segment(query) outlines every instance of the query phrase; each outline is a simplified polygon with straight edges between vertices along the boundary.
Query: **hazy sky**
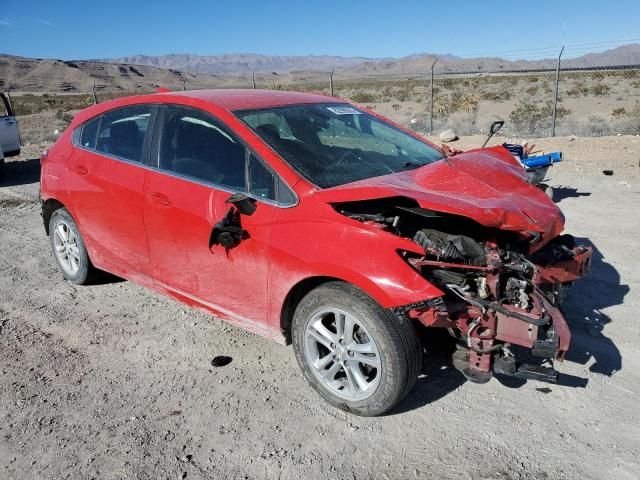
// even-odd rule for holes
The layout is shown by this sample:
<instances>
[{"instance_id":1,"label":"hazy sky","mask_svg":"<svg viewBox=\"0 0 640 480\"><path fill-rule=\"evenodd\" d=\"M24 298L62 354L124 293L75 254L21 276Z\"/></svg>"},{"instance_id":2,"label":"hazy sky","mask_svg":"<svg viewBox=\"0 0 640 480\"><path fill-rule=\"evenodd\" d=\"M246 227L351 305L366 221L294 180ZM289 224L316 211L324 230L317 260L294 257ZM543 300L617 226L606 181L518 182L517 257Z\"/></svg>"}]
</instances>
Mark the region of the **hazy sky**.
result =
<instances>
[{"instance_id":1,"label":"hazy sky","mask_svg":"<svg viewBox=\"0 0 640 480\"><path fill-rule=\"evenodd\" d=\"M448 53L464 56L499 54L508 58L537 58L550 56L564 40L573 47L568 52L576 55L591 50L600 50L633 40L640 41L640 0L522 1L459 1L451 0L429 1L332 1L235 0L231 1L198 0L166 1L106 0L96 1L60 0L56 1L0 0L0 52L24 56L69 59L116 57L137 54L193 53L197 54L252 53L283 55L329 54L347 56L394 57L423 52Z\"/></svg>"}]
</instances>

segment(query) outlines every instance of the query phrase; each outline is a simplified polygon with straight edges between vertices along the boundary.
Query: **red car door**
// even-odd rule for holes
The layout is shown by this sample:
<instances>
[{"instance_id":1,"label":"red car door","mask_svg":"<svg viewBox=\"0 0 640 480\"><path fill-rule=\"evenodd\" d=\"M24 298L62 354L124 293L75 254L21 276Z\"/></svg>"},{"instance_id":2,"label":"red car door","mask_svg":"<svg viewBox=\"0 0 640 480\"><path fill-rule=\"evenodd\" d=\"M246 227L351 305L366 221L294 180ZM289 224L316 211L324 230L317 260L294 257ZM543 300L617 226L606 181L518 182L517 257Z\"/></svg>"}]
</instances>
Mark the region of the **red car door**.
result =
<instances>
[{"instance_id":1,"label":"red car door","mask_svg":"<svg viewBox=\"0 0 640 480\"><path fill-rule=\"evenodd\" d=\"M193 304L198 304L254 330L266 330L267 292L267 277L270 223L276 207L266 196L264 201L259 200L254 215L241 217L241 226L247 233L236 247L226 249L220 245L209 246L213 228L224 216L230 206L224 202L235 192L249 192L250 165L257 161L233 133L206 112L188 107L168 106L163 108L154 142L154 158L158 158L158 169L147 171L143 200L143 214L153 276L158 285L169 293ZM275 182L275 176L271 176L271 183Z\"/></svg>"},{"instance_id":2,"label":"red car door","mask_svg":"<svg viewBox=\"0 0 640 480\"><path fill-rule=\"evenodd\" d=\"M75 147L68 161L68 182L70 194L73 203L72 208L80 227L94 264L129 278L149 275L149 260L142 215L142 195L145 173L143 158L147 131L154 107L150 105L138 105L110 111L84 124L74 136Z\"/></svg>"}]
</instances>

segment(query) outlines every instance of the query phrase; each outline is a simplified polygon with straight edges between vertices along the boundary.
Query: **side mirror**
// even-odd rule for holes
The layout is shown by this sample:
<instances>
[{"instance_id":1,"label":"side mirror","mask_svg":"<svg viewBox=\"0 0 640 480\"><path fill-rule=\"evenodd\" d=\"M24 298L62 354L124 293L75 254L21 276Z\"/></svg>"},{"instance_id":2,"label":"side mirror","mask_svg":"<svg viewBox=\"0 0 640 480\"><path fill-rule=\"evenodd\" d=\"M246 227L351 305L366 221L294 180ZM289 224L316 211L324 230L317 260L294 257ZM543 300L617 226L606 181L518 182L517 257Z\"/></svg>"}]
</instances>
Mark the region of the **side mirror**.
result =
<instances>
[{"instance_id":1,"label":"side mirror","mask_svg":"<svg viewBox=\"0 0 640 480\"><path fill-rule=\"evenodd\" d=\"M225 202L231 206L222 220L215 225L210 236L209 243L209 249L213 252L212 247L219 244L224 247L227 252L238 245L243 239L248 238L248 234L242 227L240 218L242 214L249 216L254 213L257 207L256 200L241 193L237 193L229 197Z\"/></svg>"},{"instance_id":2,"label":"side mirror","mask_svg":"<svg viewBox=\"0 0 640 480\"><path fill-rule=\"evenodd\" d=\"M257 204L256 200L244 194L240 193L236 193L229 197L225 202L234 206L241 215L245 215L249 216L253 214L257 208Z\"/></svg>"}]
</instances>

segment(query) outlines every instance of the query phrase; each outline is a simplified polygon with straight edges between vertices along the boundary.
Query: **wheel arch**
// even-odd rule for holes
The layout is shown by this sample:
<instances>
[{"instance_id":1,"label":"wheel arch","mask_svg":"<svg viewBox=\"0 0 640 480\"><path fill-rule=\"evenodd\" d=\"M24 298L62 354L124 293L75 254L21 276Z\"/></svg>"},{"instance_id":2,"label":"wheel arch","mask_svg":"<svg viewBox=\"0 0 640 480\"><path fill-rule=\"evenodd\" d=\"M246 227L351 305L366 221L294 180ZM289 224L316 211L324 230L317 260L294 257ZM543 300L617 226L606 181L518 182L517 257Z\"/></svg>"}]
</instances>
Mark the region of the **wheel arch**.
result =
<instances>
[{"instance_id":1,"label":"wheel arch","mask_svg":"<svg viewBox=\"0 0 640 480\"><path fill-rule=\"evenodd\" d=\"M305 278L294 285L289 291L286 296L281 309L280 318L280 329L287 345L290 345L292 341L291 336L291 327L294 314L297 307L302 298L314 289L323 284L330 282L339 281L344 282L344 280L339 278L328 276L314 276Z\"/></svg>"},{"instance_id":2,"label":"wheel arch","mask_svg":"<svg viewBox=\"0 0 640 480\"><path fill-rule=\"evenodd\" d=\"M58 200L54 198L50 198L42 202L42 217L46 234L49 235L49 224L51 217L55 211L61 208L67 208L64 204Z\"/></svg>"}]
</instances>

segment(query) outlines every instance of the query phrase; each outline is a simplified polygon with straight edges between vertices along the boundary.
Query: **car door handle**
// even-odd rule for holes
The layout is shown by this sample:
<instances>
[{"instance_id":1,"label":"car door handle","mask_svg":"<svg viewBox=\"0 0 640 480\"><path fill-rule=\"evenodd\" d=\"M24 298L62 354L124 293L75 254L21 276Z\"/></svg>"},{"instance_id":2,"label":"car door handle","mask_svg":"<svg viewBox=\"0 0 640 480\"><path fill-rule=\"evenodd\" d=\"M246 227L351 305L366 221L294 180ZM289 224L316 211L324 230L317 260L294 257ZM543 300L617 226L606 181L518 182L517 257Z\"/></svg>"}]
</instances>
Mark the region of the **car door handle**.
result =
<instances>
[{"instance_id":1,"label":"car door handle","mask_svg":"<svg viewBox=\"0 0 640 480\"><path fill-rule=\"evenodd\" d=\"M148 194L148 196L151 201L155 203L163 206L167 206L167 207L171 205L171 202L169 198L165 195L159 192L152 192Z\"/></svg>"},{"instance_id":2,"label":"car door handle","mask_svg":"<svg viewBox=\"0 0 640 480\"><path fill-rule=\"evenodd\" d=\"M88 170L86 166L82 165L75 165L73 168L74 171L78 174L84 176L88 174Z\"/></svg>"}]
</instances>

